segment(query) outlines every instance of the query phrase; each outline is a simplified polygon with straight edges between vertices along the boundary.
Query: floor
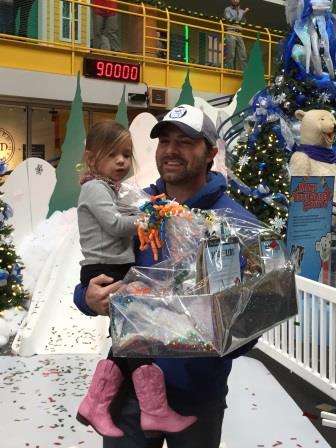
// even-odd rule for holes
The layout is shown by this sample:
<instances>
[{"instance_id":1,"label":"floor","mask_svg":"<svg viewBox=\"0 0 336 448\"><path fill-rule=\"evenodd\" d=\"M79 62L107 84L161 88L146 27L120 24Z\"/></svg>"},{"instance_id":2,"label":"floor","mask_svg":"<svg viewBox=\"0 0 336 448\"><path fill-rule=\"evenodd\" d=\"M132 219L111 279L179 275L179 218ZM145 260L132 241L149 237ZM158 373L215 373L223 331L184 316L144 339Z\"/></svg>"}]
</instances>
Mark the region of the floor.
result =
<instances>
[{"instance_id":1,"label":"floor","mask_svg":"<svg viewBox=\"0 0 336 448\"><path fill-rule=\"evenodd\" d=\"M322 425L322 420L320 416L321 409L329 412L336 413L336 401L332 399L318 389L314 387L297 375L293 373L288 369L259 350L252 350L248 356L260 361L271 372L274 377L281 385L301 409L302 415L306 416L324 438L328 442L332 448L336 448L336 430Z\"/></svg>"},{"instance_id":2,"label":"floor","mask_svg":"<svg viewBox=\"0 0 336 448\"><path fill-rule=\"evenodd\" d=\"M76 410L90 379L90 374L98 359L97 355L53 355L38 355L30 357L0 356L0 432L2 439L1 448L50 448L54 447L71 448L102 448L101 439L94 431L78 423L75 418ZM228 399L229 408L226 413L223 426L222 448L269 448L273 447L288 448L300 447L309 448L333 448L321 435L309 418L302 416L302 411L265 366L259 360L248 357L242 357L235 361L230 380L230 391Z\"/></svg>"}]
</instances>

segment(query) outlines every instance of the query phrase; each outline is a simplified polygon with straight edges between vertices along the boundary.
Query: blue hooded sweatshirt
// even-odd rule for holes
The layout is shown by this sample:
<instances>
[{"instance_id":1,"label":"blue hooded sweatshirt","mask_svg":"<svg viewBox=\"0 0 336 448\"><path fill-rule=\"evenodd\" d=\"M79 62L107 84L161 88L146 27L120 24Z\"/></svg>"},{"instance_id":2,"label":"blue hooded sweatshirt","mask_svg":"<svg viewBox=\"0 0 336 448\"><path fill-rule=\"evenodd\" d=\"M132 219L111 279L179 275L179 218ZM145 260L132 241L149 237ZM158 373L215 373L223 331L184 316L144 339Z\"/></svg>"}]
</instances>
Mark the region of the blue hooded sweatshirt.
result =
<instances>
[{"instance_id":1,"label":"blue hooded sweatshirt","mask_svg":"<svg viewBox=\"0 0 336 448\"><path fill-rule=\"evenodd\" d=\"M164 372L168 396L172 397L176 396L180 400L190 404L218 400L224 401L228 391L227 380L232 367L232 360L250 350L256 344L255 340L223 357L195 358L156 358L155 362ZM199 191L185 202L188 207L207 210L227 208L231 210L232 216L249 221L255 222L256 218L240 205L234 201L225 193L226 181L222 174L212 171L208 173L207 184ZM85 314L93 316L96 314L86 305L85 298L86 288L80 284L75 287L74 298L74 303ZM154 264L152 252L148 250L143 252L136 249L136 265L148 267ZM165 192L165 184L161 178L145 190L148 194L155 195ZM134 246L138 247L137 241Z\"/></svg>"}]
</instances>

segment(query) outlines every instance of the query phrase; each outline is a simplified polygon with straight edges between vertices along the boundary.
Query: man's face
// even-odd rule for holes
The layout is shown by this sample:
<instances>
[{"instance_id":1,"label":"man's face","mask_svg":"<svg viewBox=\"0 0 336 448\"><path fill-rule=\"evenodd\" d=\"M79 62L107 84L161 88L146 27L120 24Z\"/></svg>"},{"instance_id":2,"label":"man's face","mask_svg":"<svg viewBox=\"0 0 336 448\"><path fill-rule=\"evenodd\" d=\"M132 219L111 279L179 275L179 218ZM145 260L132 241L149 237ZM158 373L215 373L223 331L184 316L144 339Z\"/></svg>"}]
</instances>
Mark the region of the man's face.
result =
<instances>
[{"instance_id":1,"label":"man's face","mask_svg":"<svg viewBox=\"0 0 336 448\"><path fill-rule=\"evenodd\" d=\"M204 139L192 139L187 136L174 125L167 124L162 130L159 141L156 153L156 161L158 170L163 180L167 183L175 185L181 184L198 179L202 177L206 178L206 168L208 164L213 158L216 151L212 154L208 149Z\"/></svg>"},{"instance_id":2,"label":"man's face","mask_svg":"<svg viewBox=\"0 0 336 448\"><path fill-rule=\"evenodd\" d=\"M240 0L231 0L231 5L234 7L238 6L240 4Z\"/></svg>"}]
</instances>

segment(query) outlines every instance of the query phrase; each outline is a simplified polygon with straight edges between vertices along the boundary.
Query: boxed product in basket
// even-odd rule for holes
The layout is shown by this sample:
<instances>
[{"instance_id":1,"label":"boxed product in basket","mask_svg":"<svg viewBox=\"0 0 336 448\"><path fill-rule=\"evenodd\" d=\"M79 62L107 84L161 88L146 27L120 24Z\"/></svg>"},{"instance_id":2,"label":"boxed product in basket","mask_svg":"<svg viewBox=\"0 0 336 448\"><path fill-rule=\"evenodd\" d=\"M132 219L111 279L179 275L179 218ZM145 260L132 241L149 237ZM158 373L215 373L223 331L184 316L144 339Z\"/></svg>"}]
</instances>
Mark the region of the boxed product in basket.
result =
<instances>
[{"instance_id":1,"label":"boxed product in basket","mask_svg":"<svg viewBox=\"0 0 336 448\"><path fill-rule=\"evenodd\" d=\"M218 210L205 213L193 212L191 217L178 216L170 218L165 228L166 240L165 250L169 250L167 260L147 268L133 267L124 279L125 286L110 297L111 331L114 355L129 357L180 357L223 356L298 313L294 269L289 259L281 237L258 222L249 222L233 218L228 210Z\"/></svg>"}]
</instances>

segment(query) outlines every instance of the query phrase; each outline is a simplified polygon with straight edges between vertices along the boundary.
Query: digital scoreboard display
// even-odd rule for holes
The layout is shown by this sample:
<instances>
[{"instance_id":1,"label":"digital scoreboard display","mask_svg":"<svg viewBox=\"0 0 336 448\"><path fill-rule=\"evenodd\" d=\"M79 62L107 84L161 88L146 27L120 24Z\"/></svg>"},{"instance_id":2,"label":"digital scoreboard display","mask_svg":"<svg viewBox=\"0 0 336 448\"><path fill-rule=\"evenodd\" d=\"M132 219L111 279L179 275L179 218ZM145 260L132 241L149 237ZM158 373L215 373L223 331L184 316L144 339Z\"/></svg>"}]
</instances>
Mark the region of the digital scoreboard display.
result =
<instances>
[{"instance_id":1,"label":"digital scoreboard display","mask_svg":"<svg viewBox=\"0 0 336 448\"><path fill-rule=\"evenodd\" d=\"M140 64L132 64L120 62L102 60L100 59L84 59L84 63L83 72L84 76L94 78L108 80L127 82L139 83L140 79Z\"/></svg>"}]
</instances>

